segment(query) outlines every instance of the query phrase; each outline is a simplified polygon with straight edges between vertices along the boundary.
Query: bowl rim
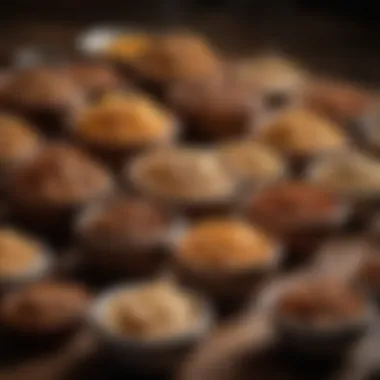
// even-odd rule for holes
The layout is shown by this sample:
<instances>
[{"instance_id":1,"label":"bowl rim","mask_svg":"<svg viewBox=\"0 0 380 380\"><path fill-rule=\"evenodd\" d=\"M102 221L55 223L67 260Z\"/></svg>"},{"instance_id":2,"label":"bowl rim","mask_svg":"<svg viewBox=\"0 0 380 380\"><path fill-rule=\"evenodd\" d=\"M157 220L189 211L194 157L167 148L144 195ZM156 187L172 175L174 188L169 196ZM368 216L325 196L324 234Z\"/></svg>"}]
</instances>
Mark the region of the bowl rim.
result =
<instances>
[{"instance_id":1,"label":"bowl rim","mask_svg":"<svg viewBox=\"0 0 380 380\"><path fill-rule=\"evenodd\" d=\"M331 209L330 213L323 218L313 219L311 218L307 223L301 224L299 222L289 223L288 219L285 224L283 220L279 223L275 221L276 217L269 217L259 213L253 213L252 210L253 210L252 205L250 208L251 213L247 212L249 219L261 221L266 219L279 226L280 228L286 226L285 229L291 233L296 233L315 228L333 227L346 223L352 214L352 206L348 200L342 197L337 196L334 192L325 189L317 184L304 180L298 181L298 182L317 188L315 189L322 192L328 197L335 198L335 204ZM255 192L251 198L251 205L259 199L263 193L265 196L267 189L276 188L276 183L273 183ZM286 179L281 183L294 183L295 181L291 179Z\"/></svg>"},{"instance_id":2,"label":"bowl rim","mask_svg":"<svg viewBox=\"0 0 380 380\"><path fill-rule=\"evenodd\" d=\"M213 196L195 199L186 199L186 197L174 197L170 195L160 194L154 194L157 192L145 183L143 172L152 161L155 158L154 155L162 154L162 149L159 148L152 151L144 152L136 157L131 164L126 166L123 171L124 177L128 179L134 188L144 195L162 202L171 204L176 207L206 207L212 205L216 206L240 200L247 190L247 187L243 180L241 180L232 175L222 163L216 153L215 149L206 150L204 146L195 144L189 145L178 145L171 149L180 152L184 150L189 151L205 153L214 156L231 181L231 190L219 196Z\"/></svg>"},{"instance_id":3,"label":"bowl rim","mask_svg":"<svg viewBox=\"0 0 380 380\"><path fill-rule=\"evenodd\" d=\"M112 242L108 239L103 243L102 247L99 247L99 243L103 240L102 236L95 236L92 234L91 238L95 237L96 243L92 243L88 239L85 232L86 225L95 217L100 215L108 206L111 201L116 198L122 200L134 199L145 201L149 204L156 205L153 203L140 196L136 196L124 194L114 194L109 197L89 204L82 209L75 221L73 229L76 236L85 246L91 247L95 244L95 248L102 250L116 249L120 249L124 250L129 247L150 246L161 245L161 244L169 246L171 241L184 230L186 230L188 224L185 218L169 212L167 216L168 218L167 222L162 228L161 232L152 235L146 234L143 239L134 240L132 236L118 236L117 242ZM130 254L134 252L133 250L125 253ZM159 210L163 207L158 206Z\"/></svg>"},{"instance_id":4,"label":"bowl rim","mask_svg":"<svg viewBox=\"0 0 380 380\"><path fill-rule=\"evenodd\" d=\"M208 277L211 279L227 276L237 276L242 275L257 274L275 269L281 265L285 250L283 245L276 240L273 240L273 246L270 253L271 253L270 258L266 261L259 264L252 263L254 264L241 268L225 268L218 270L212 267L204 267L191 264L179 258L179 249L180 241L187 231L188 230L179 230L179 234L175 235L171 242L171 249L173 258L176 263L181 266L195 274Z\"/></svg>"},{"instance_id":5,"label":"bowl rim","mask_svg":"<svg viewBox=\"0 0 380 380\"><path fill-rule=\"evenodd\" d=\"M140 151L144 152L145 148L150 147L161 147L176 141L180 138L182 123L179 117L168 109L159 105L153 98L152 104L154 107L158 105L160 107L168 114L168 122L164 124L168 128L162 136L159 136L154 139L143 142L120 143L116 142L115 144L103 144L102 142L87 138L81 133L78 127L81 116L80 112L75 119L71 130L71 134L74 140L90 148L107 153L131 153Z\"/></svg>"},{"instance_id":6,"label":"bowl rim","mask_svg":"<svg viewBox=\"0 0 380 380\"><path fill-rule=\"evenodd\" d=\"M358 149L352 150L345 150L328 155L319 157L314 159L307 169L305 177L307 181L322 188L324 188L331 192L339 195L347 201L359 202L364 201L379 200L380 198L379 192L380 186L376 189L374 188L365 190L364 188L360 190L349 188L336 188L325 185L320 180L315 174L318 168L338 161L338 162L345 158L349 159L351 155L357 155L368 158L373 161L377 161L380 168L380 160L367 152L364 152Z\"/></svg>"},{"instance_id":7,"label":"bowl rim","mask_svg":"<svg viewBox=\"0 0 380 380\"><path fill-rule=\"evenodd\" d=\"M126 346L132 349L142 349L159 348L163 346L175 347L184 343L195 341L202 338L213 326L215 318L215 314L210 302L206 298L191 291L188 293L200 302L200 312L199 319L195 325L187 332L171 335L165 338L147 339L147 340L136 338L126 336L116 330L109 327L104 323L103 319L108 309L109 303L118 295L130 290L135 289L147 283L144 281L120 284L101 293L94 301L90 307L86 318L89 325L99 334L109 340Z\"/></svg>"},{"instance_id":8,"label":"bowl rim","mask_svg":"<svg viewBox=\"0 0 380 380\"><path fill-rule=\"evenodd\" d=\"M343 321L337 321L321 326L316 325L312 323L310 324L301 320L297 320L291 317L287 317L280 314L276 304L279 299L287 290L295 287L300 282L310 279L334 278L331 273L322 273L314 272L306 273L298 272L291 274L284 278L275 280L264 289L256 302L257 307L264 310L268 310L274 317L275 322L280 329L284 330L291 331L294 336L313 337L322 338L341 335L353 331L359 330L369 325L376 315L376 309L373 303L361 289L356 290L362 295L363 305L363 309L360 314L349 318ZM343 279L338 277L338 281L348 282Z\"/></svg>"},{"instance_id":9,"label":"bowl rim","mask_svg":"<svg viewBox=\"0 0 380 380\"><path fill-rule=\"evenodd\" d=\"M269 176L261 174L260 175L242 174L241 172L237 176L242 178L243 181L253 185L259 185L262 187L266 187L289 178L290 174L290 169L288 163L283 160L280 154L279 154L274 150L266 145L254 140L234 140L227 142L222 142L215 146L215 154L220 158L222 164L226 166L228 170L233 171L231 165L227 163L228 153L225 151L236 144L237 150L241 144L243 147L251 145L252 150L258 149L265 153L263 155L271 156L274 161L277 161L278 167L277 173L273 174L273 173Z\"/></svg>"}]
</instances>

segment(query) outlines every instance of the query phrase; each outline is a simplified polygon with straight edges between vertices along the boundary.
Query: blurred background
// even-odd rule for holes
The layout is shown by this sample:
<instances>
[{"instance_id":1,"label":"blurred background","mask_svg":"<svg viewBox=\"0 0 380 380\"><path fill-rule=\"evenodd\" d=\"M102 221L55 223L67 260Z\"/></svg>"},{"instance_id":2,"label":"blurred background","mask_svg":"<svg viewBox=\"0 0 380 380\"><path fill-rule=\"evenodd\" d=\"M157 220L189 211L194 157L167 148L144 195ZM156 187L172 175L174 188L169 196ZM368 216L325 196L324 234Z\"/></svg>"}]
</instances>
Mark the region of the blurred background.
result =
<instances>
[{"instance_id":1,"label":"blurred background","mask_svg":"<svg viewBox=\"0 0 380 380\"><path fill-rule=\"evenodd\" d=\"M375 85L380 81L380 57L377 38L380 27L377 21L378 12L376 3L338 0L263 0L259 1L245 0L185 0L181 1L175 0L104 1L70 0L63 1L29 0L14 0L2 8L2 18L0 38L1 54L1 62L5 63L16 47L26 47L35 44L66 50L72 49L75 35L88 27L117 23L125 25L140 25L156 28L168 28L181 26L195 28L211 37L220 46L232 54L239 53L249 54L259 50L276 49L297 58L315 70Z\"/></svg>"}]
</instances>

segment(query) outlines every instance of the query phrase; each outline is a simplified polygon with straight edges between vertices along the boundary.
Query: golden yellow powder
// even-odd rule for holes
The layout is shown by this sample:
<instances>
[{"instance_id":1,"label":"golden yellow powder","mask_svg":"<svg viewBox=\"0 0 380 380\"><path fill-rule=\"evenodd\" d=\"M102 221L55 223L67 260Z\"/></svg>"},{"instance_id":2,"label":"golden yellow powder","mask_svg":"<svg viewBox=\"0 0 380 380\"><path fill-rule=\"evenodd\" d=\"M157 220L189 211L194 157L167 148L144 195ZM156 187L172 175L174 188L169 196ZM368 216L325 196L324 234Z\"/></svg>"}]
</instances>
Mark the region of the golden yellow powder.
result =
<instances>
[{"instance_id":1,"label":"golden yellow powder","mask_svg":"<svg viewBox=\"0 0 380 380\"><path fill-rule=\"evenodd\" d=\"M126 35L122 35L117 38L113 41L111 43L106 50L106 55L111 58L120 60L131 61L137 60L143 56L151 46L151 37L146 34L128 34Z\"/></svg>"},{"instance_id":2,"label":"golden yellow powder","mask_svg":"<svg viewBox=\"0 0 380 380\"><path fill-rule=\"evenodd\" d=\"M37 133L32 130L28 126L23 120L7 115L0 115L0 163L7 164L17 163L19 160L23 160L27 158L32 154L37 151L40 141Z\"/></svg>"},{"instance_id":3,"label":"golden yellow powder","mask_svg":"<svg viewBox=\"0 0 380 380\"><path fill-rule=\"evenodd\" d=\"M5 229L0 229L0 275L5 277L16 276L24 273L35 263L42 251L42 246L34 240L28 238L13 230L3 228Z\"/></svg>"},{"instance_id":4,"label":"golden yellow powder","mask_svg":"<svg viewBox=\"0 0 380 380\"><path fill-rule=\"evenodd\" d=\"M211 270L222 269L242 269L267 263L273 256L274 244L263 232L242 221L221 219L219 220L209 220L201 222L192 228L182 239L179 243L178 254L180 259L195 267L204 268Z\"/></svg>"},{"instance_id":5,"label":"golden yellow powder","mask_svg":"<svg viewBox=\"0 0 380 380\"><path fill-rule=\"evenodd\" d=\"M85 141L101 146L110 147L120 147L132 145L138 145L157 141L164 140L171 135L174 127L174 121L170 114L150 100L134 96L127 96L115 95L104 98L101 104L87 109L83 113L79 119L76 132L79 137Z\"/></svg>"},{"instance_id":6,"label":"golden yellow powder","mask_svg":"<svg viewBox=\"0 0 380 380\"><path fill-rule=\"evenodd\" d=\"M346 146L347 140L345 136L334 123L330 122L308 110L300 109L295 110L290 110L281 115L269 125L263 127L258 136L259 141L270 146L282 154L291 155L312 155L318 153L334 150L342 149Z\"/></svg>"}]
</instances>

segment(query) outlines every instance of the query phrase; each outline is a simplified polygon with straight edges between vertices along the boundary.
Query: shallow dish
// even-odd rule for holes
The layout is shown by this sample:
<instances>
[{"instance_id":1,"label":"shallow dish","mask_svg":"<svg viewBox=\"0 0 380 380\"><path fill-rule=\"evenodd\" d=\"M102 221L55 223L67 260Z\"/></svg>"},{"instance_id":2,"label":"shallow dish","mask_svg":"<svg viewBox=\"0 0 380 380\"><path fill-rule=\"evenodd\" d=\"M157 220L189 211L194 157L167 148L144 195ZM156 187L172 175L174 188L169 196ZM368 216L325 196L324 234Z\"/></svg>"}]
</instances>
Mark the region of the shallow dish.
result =
<instances>
[{"instance_id":1,"label":"shallow dish","mask_svg":"<svg viewBox=\"0 0 380 380\"><path fill-rule=\"evenodd\" d=\"M361 298L363 308L358 315L352 316L338 322L333 321L319 325L295 319L290 316L281 315L279 302L286 292L299 289L303 281L316 281L317 278L322 283L327 279L332 279L331 275L323 276L309 273L307 274L295 274L271 284L265 289L264 289L257 302L257 307L268 311L272 314L277 331L279 334L282 344L291 350L314 357L331 357L339 356L347 352L352 346L365 332L374 322L376 314L374 306L368 299L365 294L354 288L350 288ZM337 278L343 284L342 278Z\"/></svg>"},{"instance_id":2,"label":"shallow dish","mask_svg":"<svg viewBox=\"0 0 380 380\"><path fill-rule=\"evenodd\" d=\"M272 276L280 266L282 257L282 249L278 242L265 235L261 230L257 230L247 223L226 219L204 220L177 235L172 241L173 259L174 270L177 277L183 284L206 294L210 297L223 312L230 312L241 308L249 298L255 295L263 282ZM236 252L229 252L234 248ZM249 252L247 246L250 246Z\"/></svg>"},{"instance_id":3,"label":"shallow dish","mask_svg":"<svg viewBox=\"0 0 380 380\"><path fill-rule=\"evenodd\" d=\"M131 368L139 372L148 373L164 373L169 372L176 368L183 358L212 328L214 319L212 310L208 302L197 297L196 299L200 300L200 313L198 323L190 330L184 334L174 335L165 339L152 339L144 341L134 338L130 338L110 329L104 322L110 307L110 302L117 296L126 291L135 289L140 284L128 284L119 286L107 291L99 296L92 306L89 311L87 320L90 327L100 339L101 343L107 347L115 356L115 358L123 362L126 367Z\"/></svg>"}]
</instances>

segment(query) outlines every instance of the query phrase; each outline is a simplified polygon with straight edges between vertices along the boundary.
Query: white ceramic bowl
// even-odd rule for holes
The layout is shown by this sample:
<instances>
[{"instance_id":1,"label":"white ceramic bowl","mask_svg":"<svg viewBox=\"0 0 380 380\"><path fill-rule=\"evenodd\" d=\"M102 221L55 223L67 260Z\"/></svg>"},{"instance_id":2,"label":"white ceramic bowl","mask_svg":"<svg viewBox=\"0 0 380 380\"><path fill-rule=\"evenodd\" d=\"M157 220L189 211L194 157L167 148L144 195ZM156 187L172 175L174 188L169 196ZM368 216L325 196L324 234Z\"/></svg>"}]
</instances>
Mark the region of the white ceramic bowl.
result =
<instances>
[{"instance_id":1,"label":"white ceramic bowl","mask_svg":"<svg viewBox=\"0 0 380 380\"><path fill-rule=\"evenodd\" d=\"M99 296L95 301L89 311L88 316L88 323L102 344L112 351L116 359L125 364L129 368L142 372L165 372L174 370L184 357L212 328L214 319L214 314L209 303L205 300L200 299L200 312L198 321L189 331L163 339L151 340L141 340L131 337L125 336L110 327L106 322L107 314L109 310L110 304L119 294L140 286L140 283L122 285L107 291ZM198 298L195 294L194 297Z\"/></svg>"}]
</instances>

